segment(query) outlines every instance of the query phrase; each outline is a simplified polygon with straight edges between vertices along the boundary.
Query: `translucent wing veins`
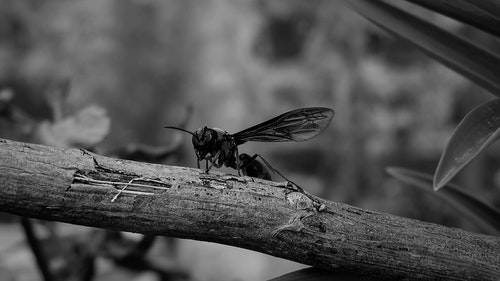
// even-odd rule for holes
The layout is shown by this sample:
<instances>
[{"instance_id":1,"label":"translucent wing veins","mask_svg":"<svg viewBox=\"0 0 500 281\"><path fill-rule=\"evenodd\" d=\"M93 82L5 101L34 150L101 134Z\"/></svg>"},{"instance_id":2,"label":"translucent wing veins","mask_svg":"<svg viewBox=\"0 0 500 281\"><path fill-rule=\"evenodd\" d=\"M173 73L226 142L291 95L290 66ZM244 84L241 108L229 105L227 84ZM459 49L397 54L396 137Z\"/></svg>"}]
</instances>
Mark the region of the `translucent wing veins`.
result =
<instances>
[{"instance_id":1,"label":"translucent wing veins","mask_svg":"<svg viewBox=\"0 0 500 281\"><path fill-rule=\"evenodd\" d=\"M309 108L304 108L293 110L239 132L233 135L237 144L241 144L247 141L272 142L295 141L305 141L314 137L321 133L329 124L333 118L335 114L332 109L320 107L313 107Z\"/></svg>"}]
</instances>

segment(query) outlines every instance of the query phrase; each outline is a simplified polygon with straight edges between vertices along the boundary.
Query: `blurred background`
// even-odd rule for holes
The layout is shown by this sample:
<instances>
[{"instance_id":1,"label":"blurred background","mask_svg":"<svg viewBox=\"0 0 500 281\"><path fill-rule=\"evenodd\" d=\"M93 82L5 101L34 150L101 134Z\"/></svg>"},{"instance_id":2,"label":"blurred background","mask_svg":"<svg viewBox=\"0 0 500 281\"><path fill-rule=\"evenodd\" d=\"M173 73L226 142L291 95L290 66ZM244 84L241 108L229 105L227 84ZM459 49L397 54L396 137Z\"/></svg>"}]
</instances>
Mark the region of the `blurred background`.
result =
<instances>
[{"instance_id":1,"label":"blurred background","mask_svg":"<svg viewBox=\"0 0 500 281\"><path fill-rule=\"evenodd\" d=\"M331 107L337 113L328 129L315 139L301 143L248 143L240 146L240 152L261 154L282 173L311 193L326 199L374 210L476 231L475 226L441 201L393 179L385 173L386 166L401 166L433 174L442 151L455 127L468 111L493 97L401 40L393 38L337 1L185 0L47 0L0 0L0 138L70 147L83 147L108 156L173 165L196 167L190 135L162 128L166 125L180 126L192 131L203 126L222 128L233 133L296 108L312 106ZM264 280L305 266L262 254L221 245L187 240L143 237L139 235L112 233L64 224L31 222L35 236L44 241L50 267L63 271L81 264L81 251L92 237L94 248L85 252L92 257L92 280ZM19 224L20 218L0 213L0 280L42 280L31 249L25 241L26 228ZM500 150L494 146L465 169L455 180L475 194L500 207ZM498 42L479 32L447 18L411 7L413 12L450 31L499 50ZM148 238L153 240L141 258L154 266L134 269L116 260ZM79 271L68 273L66 280L82 280Z\"/></svg>"}]
</instances>

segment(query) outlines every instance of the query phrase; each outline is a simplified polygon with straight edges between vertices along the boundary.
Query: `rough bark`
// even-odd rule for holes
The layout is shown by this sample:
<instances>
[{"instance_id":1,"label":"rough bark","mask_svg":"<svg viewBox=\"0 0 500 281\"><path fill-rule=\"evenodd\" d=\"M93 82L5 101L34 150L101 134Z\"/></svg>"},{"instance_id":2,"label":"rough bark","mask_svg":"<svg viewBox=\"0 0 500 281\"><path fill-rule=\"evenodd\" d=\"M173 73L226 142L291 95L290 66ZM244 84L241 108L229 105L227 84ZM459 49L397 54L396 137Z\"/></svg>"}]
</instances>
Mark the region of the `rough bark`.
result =
<instances>
[{"instance_id":1,"label":"rough bark","mask_svg":"<svg viewBox=\"0 0 500 281\"><path fill-rule=\"evenodd\" d=\"M95 227L216 242L249 249L327 269L340 269L386 279L457 280L498 280L500 273L500 238L472 233L466 231L370 211L339 203L326 201L289 188L287 184L221 174L216 172L204 173L197 169L141 163L99 156L83 150L49 147L0 139L0 211L39 219L52 220Z\"/></svg>"}]
</instances>

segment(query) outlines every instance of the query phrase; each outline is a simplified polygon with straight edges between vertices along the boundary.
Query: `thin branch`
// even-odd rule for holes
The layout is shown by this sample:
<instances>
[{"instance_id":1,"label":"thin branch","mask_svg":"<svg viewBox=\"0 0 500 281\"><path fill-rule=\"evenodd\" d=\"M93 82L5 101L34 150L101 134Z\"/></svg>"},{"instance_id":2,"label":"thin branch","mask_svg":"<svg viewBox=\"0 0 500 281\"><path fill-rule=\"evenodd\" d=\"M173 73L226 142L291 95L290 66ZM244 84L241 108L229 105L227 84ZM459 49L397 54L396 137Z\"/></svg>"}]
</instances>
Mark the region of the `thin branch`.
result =
<instances>
[{"instance_id":1,"label":"thin branch","mask_svg":"<svg viewBox=\"0 0 500 281\"><path fill-rule=\"evenodd\" d=\"M208 175L196 169L151 164L108 158L82 150L49 147L0 139L0 210L27 217L154 235L163 235L215 242L249 249L326 269L339 269L385 279L496 280L500 274L500 238L360 209L349 205L326 201L305 193L287 188L287 184L212 172ZM125 186L125 188L113 203L111 199Z\"/></svg>"},{"instance_id":2,"label":"thin branch","mask_svg":"<svg viewBox=\"0 0 500 281\"><path fill-rule=\"evenodd\" d=\"M55 280L55 279L50 269L47 256L44 252L43 248L33 229L33 222L29 218L23 217L21 220L21 224L24 230L26 237L28 243L35 257L36 262L41 273L44 281L51 281Z\"/></svg>"}]
</instances>

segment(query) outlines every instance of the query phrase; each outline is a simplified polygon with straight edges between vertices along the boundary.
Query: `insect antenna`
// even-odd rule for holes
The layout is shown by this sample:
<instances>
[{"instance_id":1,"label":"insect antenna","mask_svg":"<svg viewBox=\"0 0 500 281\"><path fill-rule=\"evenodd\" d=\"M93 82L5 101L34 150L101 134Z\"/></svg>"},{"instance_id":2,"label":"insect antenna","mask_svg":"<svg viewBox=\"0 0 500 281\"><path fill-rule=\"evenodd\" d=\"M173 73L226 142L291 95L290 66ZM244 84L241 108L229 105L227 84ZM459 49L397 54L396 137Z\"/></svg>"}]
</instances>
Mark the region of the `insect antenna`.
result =
<instances>
[{"instance_id":1,"label":"insect antenna","mask_svg":"<svg viewBox=\"0 0 500 281\"><path fill-rule=\"evenodd\" d=\"M194 136L196 135L194 133L184 129L176 127L170 126L166 126L163 128L172 129L173 129L185 132Z\"/></svg>"}]
</instances>

